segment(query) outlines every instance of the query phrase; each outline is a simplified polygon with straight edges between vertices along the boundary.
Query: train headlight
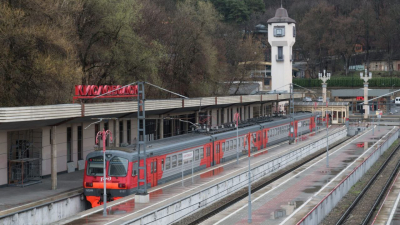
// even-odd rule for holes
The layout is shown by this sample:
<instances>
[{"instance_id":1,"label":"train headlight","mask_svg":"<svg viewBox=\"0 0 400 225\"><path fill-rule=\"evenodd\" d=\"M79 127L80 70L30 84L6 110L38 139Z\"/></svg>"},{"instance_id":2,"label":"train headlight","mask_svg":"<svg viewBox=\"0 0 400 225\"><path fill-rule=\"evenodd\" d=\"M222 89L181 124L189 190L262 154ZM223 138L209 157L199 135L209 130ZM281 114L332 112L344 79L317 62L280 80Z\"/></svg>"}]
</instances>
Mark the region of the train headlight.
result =
<instances>
[{"instance_id":1,"label":"train headlight","mask_svg":"<svg viewBox=\"0 0 400 225\"><path fill-rule=\"evenodd\" d=\"M120 188L126 188L126 185L123 183L119 183L118 186Z\"/></svg>"},{"instance_id":2,"label":"train headlight","mask_svg":"<svg viewBox=\"0 0 400 225\"><path fill-rule=\"evenodd\" d=\"M93 187L93 183L89 182L86 182L86 187Z\"/></svg>"}]
</instances>

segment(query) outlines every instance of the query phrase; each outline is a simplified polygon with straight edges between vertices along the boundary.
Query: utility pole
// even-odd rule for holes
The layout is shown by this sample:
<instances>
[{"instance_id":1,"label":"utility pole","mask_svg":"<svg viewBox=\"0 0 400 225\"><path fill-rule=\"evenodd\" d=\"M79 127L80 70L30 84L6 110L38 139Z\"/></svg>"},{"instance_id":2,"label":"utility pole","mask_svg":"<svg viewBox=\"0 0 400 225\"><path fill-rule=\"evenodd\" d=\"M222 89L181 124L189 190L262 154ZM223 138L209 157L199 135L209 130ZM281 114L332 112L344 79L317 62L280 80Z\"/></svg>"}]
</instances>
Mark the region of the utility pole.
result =
<instances>
[{"instance_id":1,"label":"utility pole","mask_svg":"<svg viewBox=\"0 0 400 225\"><path fill-rule=\"evenodd\" d=\"M294 121L294 102L293 89L293 85L294 84L290 83L290 97L289 106L290 124L290 131L289 144L293 143L295 139L294 126L295 126Z\"/></svg>"},{"instance_id":2,"label":"utility pole","mask_svg":"<svg viewBox=\"0 0 400 225\"><path fill-rule=\"evenodd\" d=\"M237 130L236 128L237 133L236 146L237 146L236 150L237 156L237 160L236 164L238 164L239 154L239 149L238 151L239 145L238 130L238 124L240 117L239 113L237 112L236 112L234 117L236 121L236 126Z\"/></svg>"},{"instance_id":3,"label":"utility pole","mask_svg":"<svg viewBox=\"0 0 400 225\"><path fill-rule=\"evenodd\" d=\"M103 131L99 131L96 136L96 144L98 144L98 140L100 136L101 137L103 141L103 216L107 216L107 210L106 212L107 205L106 207L107 202L106 183L106 154L105 156L106 148L106 141L107 135L110 136L110 143L112 143L112 136L111 131L107 130L107 131L103 129Z\"/></svg>"}]
</instances>

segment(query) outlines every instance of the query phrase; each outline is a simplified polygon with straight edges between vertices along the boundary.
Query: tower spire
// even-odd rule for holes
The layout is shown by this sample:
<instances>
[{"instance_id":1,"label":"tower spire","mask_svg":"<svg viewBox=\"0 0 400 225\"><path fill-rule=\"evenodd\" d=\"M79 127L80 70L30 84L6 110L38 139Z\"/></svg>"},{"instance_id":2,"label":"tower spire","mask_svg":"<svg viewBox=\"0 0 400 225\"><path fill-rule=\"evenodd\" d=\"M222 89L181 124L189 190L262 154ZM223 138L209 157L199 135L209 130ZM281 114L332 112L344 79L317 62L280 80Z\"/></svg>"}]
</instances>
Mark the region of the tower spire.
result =
<instances>
[{"instance_id":1,"label":"tower spire","mask_svg":"<svg viewBox=\"0 0 400 225\"><path fill-rule=\"evenodd\" d=\"M282 4L282 0L281 1L281 8L283 8Z\"/></svg>"}]
</instances>

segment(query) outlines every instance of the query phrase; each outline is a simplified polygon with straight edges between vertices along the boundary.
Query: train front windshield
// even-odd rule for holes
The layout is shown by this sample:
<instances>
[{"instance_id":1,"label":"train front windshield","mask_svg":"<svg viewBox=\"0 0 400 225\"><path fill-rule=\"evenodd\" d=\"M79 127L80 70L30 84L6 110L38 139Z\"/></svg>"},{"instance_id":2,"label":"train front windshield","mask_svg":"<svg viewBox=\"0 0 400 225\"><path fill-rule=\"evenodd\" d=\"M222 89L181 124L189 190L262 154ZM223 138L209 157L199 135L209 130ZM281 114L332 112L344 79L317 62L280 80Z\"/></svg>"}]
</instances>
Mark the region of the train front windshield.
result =
<instances>
[{"instance_id":1,"label":"train front windshield","mask_svg":"<svg viewBox=\"0 0 400 225\"><path fill-rule=\"evenodd\" d=\"M87 169L87 175L92 176L103 176L103 169L104 171L103 162L103 156L98 156L100 157L95 157L91 158L88 160Z\"/></svg>"},{"instance_id":2,"label":"train front windshield","mask_svg":"<svg viewBox=\"0 0 400 225\"><path fill-rule=\"evenodd\" d=\"M109 176L120 177L124 177L127 175L128 167L128 160L124 158L116 156L110 160L109 169Z\"/></svg>"}]
</instances>

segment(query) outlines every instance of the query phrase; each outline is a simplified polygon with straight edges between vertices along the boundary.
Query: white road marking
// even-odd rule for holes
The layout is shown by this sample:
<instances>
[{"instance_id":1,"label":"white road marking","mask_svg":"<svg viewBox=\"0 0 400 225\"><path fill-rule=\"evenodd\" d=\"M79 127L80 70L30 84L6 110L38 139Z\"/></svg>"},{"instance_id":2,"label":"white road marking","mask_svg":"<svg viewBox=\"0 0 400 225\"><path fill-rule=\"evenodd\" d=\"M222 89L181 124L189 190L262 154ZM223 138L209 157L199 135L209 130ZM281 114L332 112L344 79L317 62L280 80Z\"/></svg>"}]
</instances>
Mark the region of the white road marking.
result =
<instances>
[{"instance_id":1,"label":"white road marking","mask_svg":"<svg viewBox=\"0 0 400 225\"><path fill-rule=\"evenodd\" d=\"M327 157L324 157L311 165L299 173L298 173L295 175L286 180L277 186L266 192L253 200L252 199L252 203L256 201L266 195L278 188L289 181L306 171L310 168L312 167L326 158ZM220 223L248 206L247 204L243 205L243 206L227 216L218 221L215 225ZM329 154L330 155L334 154L335 153L341 149L354 142L354 140L353 140L341 147L335 151ZM366 133L358 137L356 140L365 135L370 131L367 131Z\"/></svg>"}]
</instances>

